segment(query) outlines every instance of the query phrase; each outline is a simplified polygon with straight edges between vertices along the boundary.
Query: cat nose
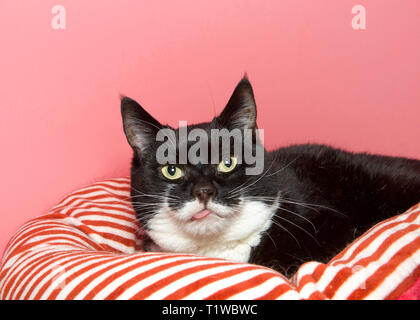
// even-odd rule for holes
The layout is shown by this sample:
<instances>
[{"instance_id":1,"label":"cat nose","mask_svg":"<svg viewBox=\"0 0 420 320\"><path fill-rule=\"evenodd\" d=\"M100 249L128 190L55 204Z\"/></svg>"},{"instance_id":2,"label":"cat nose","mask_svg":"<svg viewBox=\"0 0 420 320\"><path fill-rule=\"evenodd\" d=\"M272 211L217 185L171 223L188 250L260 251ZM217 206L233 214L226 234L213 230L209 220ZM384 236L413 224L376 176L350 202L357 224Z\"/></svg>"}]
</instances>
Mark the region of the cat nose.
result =
<instances>
[{"instance_id":1,"label":"cat nose","mask_svg":"<svg viewBox=\"0 0 420 320\"><path fill-rule=\"evenodd\" d=\"M207 203L209 199L215 196L216 192L216 190L213 185L209 184L199 184L193 187L193 196L197 198L198 200L202 202Z\"/></svg>"}]
</instances>

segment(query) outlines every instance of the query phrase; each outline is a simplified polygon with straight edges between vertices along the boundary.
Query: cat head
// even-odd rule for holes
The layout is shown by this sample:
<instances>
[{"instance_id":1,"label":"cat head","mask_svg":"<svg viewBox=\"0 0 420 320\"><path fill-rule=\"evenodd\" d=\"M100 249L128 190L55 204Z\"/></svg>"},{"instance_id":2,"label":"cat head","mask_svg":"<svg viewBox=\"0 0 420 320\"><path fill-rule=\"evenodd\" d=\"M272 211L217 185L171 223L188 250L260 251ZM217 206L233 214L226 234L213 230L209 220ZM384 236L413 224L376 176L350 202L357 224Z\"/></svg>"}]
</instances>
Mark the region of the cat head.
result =
<instances>
[{"instance_id":1,"label":"cat head","mask_svg":"<svg viewBox=\"0 0 420 320\"><path fill-rule=\"evenodd\" d=\"M252 86L245 76L236 87L224 110L210 122L184 126L177 129L162 124L154 118L135 101L126 97L122 98L121 105L124 131L128 141L134 152L131 171L131 196L136 215L148 235L162 247L162 241L158 240L162 234L180 232L191 237L211 237L222 234L224 230L232 225L233 220L239 219L247 204L253 203L253 197L268 195L272 192L260 180L264 166L265 153L257 126L257 111ZM241 136L239 148L235 146L236 140L231 138L227 140L228 152L221 136L217 139L219 143L215 144L211 137L214 132L237 133ZM192 139L183 135L183 131L201 133ZM247 152L261 163L246 161ZM249 174L248 170L260 167L256 174ZM195 138L204 136L208 137L198 143ZM156 155L160 153L167 157L163 161ZM186 159L180 161L182 153L187 154ZM198 156L199 161L192 159L191 155ZM172 248L163 248L172 251L177 251ZM166 137L159 139L159 135ZM168 134L161 135L162 131ZM162 148L165 143L167 148Z\"/></svg>"}]
</instances>

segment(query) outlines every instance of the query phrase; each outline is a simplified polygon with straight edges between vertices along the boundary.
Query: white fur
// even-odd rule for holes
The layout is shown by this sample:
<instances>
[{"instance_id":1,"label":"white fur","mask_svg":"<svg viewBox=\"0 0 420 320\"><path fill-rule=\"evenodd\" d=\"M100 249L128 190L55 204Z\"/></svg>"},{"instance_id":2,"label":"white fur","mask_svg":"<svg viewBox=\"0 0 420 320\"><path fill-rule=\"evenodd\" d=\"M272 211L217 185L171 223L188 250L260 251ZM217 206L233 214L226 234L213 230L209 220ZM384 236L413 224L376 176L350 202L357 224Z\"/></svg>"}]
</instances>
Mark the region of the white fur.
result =
<instances>
[{"instance_id":1,"label":"white fur","mask_svg":"<svg viewBox=\"0 0 420 320\"><path fill-rule=\"evenodd\" d=\"M212 202L208 203L208 209L214 213L202 219L198 220L191 219L194 214L204 209L203 205L196 200L184 204L182 209L175 211L164 205L148 223L148 234L163 251L190 253L243 262L247 262L250 256L251 248L259 244L262 233L270 227L272 217L276 209L277 204L270 206L258 201L241 201L241 205L236 209Z\"/></svg>"}]
</instances>

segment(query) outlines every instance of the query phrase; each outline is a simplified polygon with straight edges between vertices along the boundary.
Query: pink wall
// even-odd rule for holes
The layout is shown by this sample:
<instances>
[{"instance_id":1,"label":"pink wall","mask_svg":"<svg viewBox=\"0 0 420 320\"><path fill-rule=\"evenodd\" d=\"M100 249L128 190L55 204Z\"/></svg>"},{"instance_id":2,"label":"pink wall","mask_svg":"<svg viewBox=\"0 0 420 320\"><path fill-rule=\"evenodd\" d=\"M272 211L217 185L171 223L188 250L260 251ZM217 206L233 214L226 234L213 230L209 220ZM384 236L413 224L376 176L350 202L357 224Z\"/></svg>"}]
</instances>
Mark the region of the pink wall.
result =
<instances>
[{"instance_id":1,"label":"pink wall","mask_svg":"<svg viewBox=\"0 0 420 320\"><path fill-rule=\"evenodd\" d=\"M259 127L265 129L266 144L270 147L309 141L327 143L359 151L367 151L420 158L420 0L302 0L168 1L2 0L0 4L0 97L1 197L0 250L20 224L43 213L67 193L79 187L104 178L128 175L131 153L122 131L119 106L119 92L137 99L160 119L174 125L180 120L201 121L209 119L223 107L237 81L246 70L254 86L259 112ZM51 26L51 9L56 3L66 7L66 30L54 30ZM353 30L351 7L360 3L366 7L366 30Z\"/></svg>"}]
</instances>

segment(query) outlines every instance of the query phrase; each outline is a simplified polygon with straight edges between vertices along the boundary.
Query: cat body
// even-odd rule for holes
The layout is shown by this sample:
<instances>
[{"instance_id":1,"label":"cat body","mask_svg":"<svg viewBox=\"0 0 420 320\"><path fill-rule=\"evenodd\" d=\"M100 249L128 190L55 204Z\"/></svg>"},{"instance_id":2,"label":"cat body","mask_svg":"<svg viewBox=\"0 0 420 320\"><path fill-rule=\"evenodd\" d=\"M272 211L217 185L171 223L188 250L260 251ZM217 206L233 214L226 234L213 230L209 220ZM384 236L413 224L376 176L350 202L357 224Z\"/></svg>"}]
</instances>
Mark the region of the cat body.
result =
<instances>
[{"instance_id":1,"label":"cat body","mask_svg":"<svg viewBox=\"0 0 420 320\"><path fill-rule=\"evenodd\" d=\"M262 144L258 136L255 100L250 82L245 78L240 81L222 113L209 122L187 126L189 130L199 129L209 137L214 129L238 129L243 132L250 129L253 138L251 143L244 142L240 154L231 153L230 158L219 157L216 163L177 163L159 163L156 156L162 143L155 140L160 129L173 129L175 146L176 153L193 148L194 141L182 141L180 131L161 124L130 98L122 98L122 112L125 135L134 152L131 171L131 196L136 215L145 231L144 250L190 253L268 266L288 275L292 274L301 263L311 260L326 262L353 240L376 223L406 210L420 200L420 160L348 152L323 145L308 144L285 147L269 152L263 149L263 171L258 174L246 174L249 164L239 161L247 148L257 150ZM209 151L213 147L209 141Z\"/></svg>"},{"instance_id":2,"label":"cat body","mask_svg":"<svg viewBox=\"0 0 420 320\"><path fill-rule=\"evenodd\" d=\"M347 245L375 224L406 210L420 201L420 161L402 158L373 155L362 153L353 153L323 145L308 144L281 148L270 153L269 159L275 159L277 170L282 170L281 174L274 175L275 181L267 182L280 187L280 207L273 218L273 224L250 258L250 262L270 266L289 275L294 272L299 265L308 260L327 262Z\"/></svg>"}]
</instances>

